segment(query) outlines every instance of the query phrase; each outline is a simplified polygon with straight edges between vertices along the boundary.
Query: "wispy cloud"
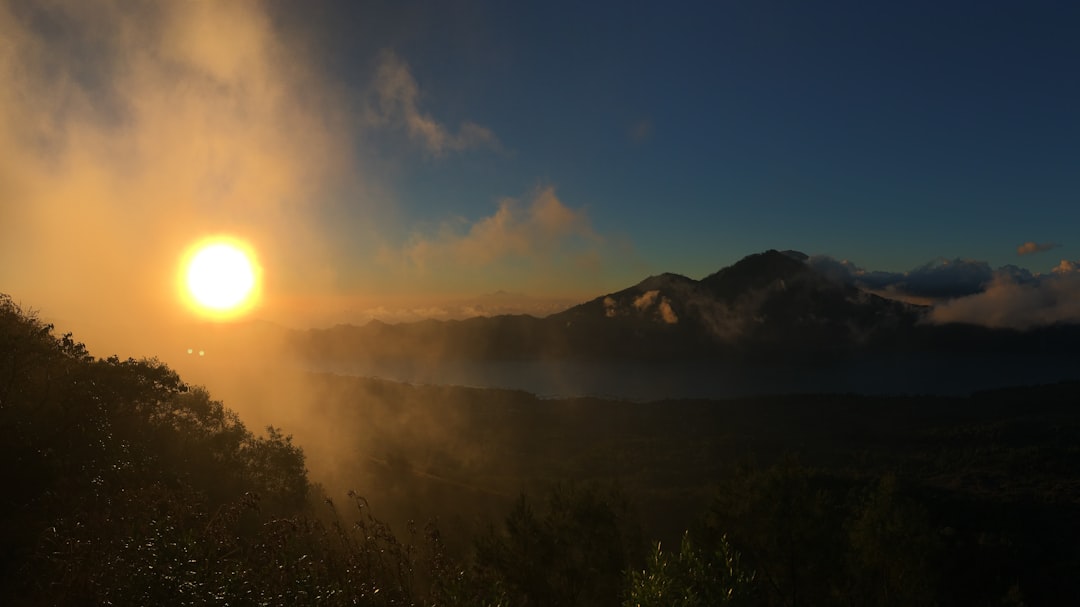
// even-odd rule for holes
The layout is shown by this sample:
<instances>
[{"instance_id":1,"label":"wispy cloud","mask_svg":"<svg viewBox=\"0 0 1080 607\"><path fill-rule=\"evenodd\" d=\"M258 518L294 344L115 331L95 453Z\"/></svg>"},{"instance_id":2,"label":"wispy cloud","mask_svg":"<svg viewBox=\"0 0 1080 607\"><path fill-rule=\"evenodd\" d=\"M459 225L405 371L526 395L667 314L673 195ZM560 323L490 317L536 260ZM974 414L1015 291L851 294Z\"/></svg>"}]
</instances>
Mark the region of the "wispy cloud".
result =
<instances>
[{"instance_id":1,"label":"wispy cloud","mask_svg":"<svg viewBox=\"0 0 1080 607\"><path fill-rule=\"evenodd\" d=\"M1029 241L1022 244L1017 247L1017 254L1021 256L1029 255L1054 249L1059 247L1060 245L1056 243L1037 243L1033 241Z\"/></svg>"},{"instance_id":2,"label":"wispy cloud","mask_svg":"<svg viewBox=\"0 0 1080 607\"><path fill-rule=\"evenodd\" d=\"M474 122L462 122L455 134L420 107L420 89L407 64L392 51L383 51L380 55L375 77L375 90L377 97L376 119L382 123L404 128L410 139L420 144L429 152L436 155L476 148L500 149L499 140L491 130Z\"/></svg>"}]
</instances>

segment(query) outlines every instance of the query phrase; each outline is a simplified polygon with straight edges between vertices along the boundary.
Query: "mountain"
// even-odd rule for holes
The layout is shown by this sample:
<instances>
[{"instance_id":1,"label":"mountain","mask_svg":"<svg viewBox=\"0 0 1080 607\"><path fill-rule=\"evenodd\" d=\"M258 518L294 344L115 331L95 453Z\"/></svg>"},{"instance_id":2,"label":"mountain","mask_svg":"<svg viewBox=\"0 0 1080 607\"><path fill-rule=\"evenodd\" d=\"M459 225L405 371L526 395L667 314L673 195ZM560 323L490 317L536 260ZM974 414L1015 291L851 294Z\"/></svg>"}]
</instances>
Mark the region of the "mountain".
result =
<instances>
[{"instance_id":1,"label":"mountain","mask_svg":"<svg viewBox=\"0 0 1080 607\"><path fill-rule=\"evenodd\" d=\"M880 297L830 279L806 265L802 253L769 251L749 256L698 281L676 274L653 276L632 287L597 298L548 318L579 329L570 339L578 342L579 351L594 352L604 346L589 348L596 338L620 342L619 352L647 358L650 352L663 355L766 356L805 355L809 353L835 355L868 349L891 348L919 323L926 312L924 308Z\"/></svg>"},{"instance_id":2,"label":"mountain","mask_svg":"<svg viewBox=\"0 0 1080 607\"><path fill-rule=\"evenodd\" d=\"M917 331L926 308L886 299L832 280L805 264L805 254L771 250L747 257L700 280L669 273L652 276L631 287L599 297L543 318L517 314L449 321L431 320L393 325L374 321L362 326L341 326L299 334L295 347L306 356L319 359L388 358L533 359L540 358L661 359L838 356L903 347Z\"/></svg>"}]
</instances>

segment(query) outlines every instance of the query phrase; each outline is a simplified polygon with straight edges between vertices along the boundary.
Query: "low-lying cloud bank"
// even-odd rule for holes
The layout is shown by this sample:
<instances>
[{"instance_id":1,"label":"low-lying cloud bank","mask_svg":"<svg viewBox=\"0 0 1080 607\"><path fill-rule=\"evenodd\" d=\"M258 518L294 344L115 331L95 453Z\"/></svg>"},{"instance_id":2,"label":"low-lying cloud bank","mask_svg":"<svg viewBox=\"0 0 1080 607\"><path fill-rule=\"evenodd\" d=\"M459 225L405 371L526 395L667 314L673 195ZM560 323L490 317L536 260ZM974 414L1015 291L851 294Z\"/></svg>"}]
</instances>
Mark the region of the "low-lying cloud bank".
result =
<instances>
[{"instance_id":1,"label":"low-lying cloud bank","mask_svg":"<svg viewBox=\"0 0 1080 607\"><path fill-rule=\"evenodd\" d=\"M1080 322L1080 273L1074 269L1068 272L1055 272L1048 275L1040 275L1026 282L1021 282L1004 273L998 274L983 292L977 294L946 301L935 306L930 319L936 322L969 322L997 328L1025 329L1064 322Z\"/></svg>"},{"instance_id":2,"label":"low-lying cloud bank","mask_svg":"<svg viewBox=\"0 0 1080 607\"><path fill-rule=\"evenodd\" d=\"M962 259L939 259L906 272L890 272L866 270L846 260L841 261L826 255L816 255L807 260L808 265L831 278L897 299L916 300L934 306L928 318L935 323L963 322L997 328L1026 329L1058 323L1080 323L1080 261L1063 260L1048 273L1035 273L1014 265L1007 265L994 269L985 261ZM1029 252L1054 248L1049 245L1034 245Z\"/></svg>"}]
</instances>

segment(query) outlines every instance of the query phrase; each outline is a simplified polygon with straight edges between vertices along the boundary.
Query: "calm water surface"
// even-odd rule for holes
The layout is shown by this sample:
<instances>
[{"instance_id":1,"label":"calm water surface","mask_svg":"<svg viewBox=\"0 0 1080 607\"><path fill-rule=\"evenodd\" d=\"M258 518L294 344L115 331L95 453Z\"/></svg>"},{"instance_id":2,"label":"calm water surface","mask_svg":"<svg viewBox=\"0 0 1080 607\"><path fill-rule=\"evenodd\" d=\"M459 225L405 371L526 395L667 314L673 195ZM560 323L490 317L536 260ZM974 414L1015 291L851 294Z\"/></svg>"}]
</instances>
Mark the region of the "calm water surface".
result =
<instances>
[{"instance_id":1,"label":"calm water surface","mask_svg":"<svg viewBox=\"0 0 1080 607\"><path fill-rule=\"evenodd\" d=\"M370 361L319 365L309 370L392 380L418 384L452 385L523 390L544 397L598 396L634 400L654 400L666 398L725 398L765 394L822 393L856 393L882 395L915 394L959 395L986 389L1080 379L1079 361L1019 356L982 357L930 356L865 360L839 365L809 367L804 365L736 367L713 361L656 363L580 361L452 361L448 362Z\"/></svg>"}]
</instances>

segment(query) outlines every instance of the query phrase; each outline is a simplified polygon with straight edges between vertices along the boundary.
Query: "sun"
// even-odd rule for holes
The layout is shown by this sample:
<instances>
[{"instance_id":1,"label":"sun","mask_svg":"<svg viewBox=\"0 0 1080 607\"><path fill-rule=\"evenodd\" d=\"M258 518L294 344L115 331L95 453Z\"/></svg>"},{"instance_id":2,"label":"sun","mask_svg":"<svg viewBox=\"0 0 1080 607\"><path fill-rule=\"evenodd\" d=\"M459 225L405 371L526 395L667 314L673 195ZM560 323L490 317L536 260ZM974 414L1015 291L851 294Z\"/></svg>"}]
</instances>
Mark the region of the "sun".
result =
<instances>
[{"instance_id":1,"label":"sun","mask_svg":"<svg viewBox=\"0 0 1080 607\"><path fill-rule=\"evenodd\" d=\"M182 295L190 307L204 316L220 320L235 318L251 310L257 302L261 276L261 272L251 247L236 238L219 236L202 240L191 247L182 259L180 280Z\"/></svg>"}]
</instances>

